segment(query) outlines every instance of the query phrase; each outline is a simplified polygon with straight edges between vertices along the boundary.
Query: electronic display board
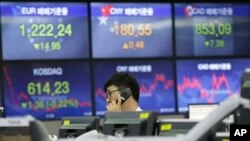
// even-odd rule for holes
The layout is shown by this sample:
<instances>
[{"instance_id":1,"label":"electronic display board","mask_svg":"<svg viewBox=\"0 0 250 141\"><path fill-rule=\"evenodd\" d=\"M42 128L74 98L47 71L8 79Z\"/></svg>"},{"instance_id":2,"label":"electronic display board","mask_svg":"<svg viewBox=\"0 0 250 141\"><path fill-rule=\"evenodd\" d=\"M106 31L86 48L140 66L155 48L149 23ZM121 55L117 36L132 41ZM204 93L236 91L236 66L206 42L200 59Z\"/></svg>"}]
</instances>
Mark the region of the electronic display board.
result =
<instances>
[{"instance_id":1,"label":"electronic display board","mask_svg":"<svg viewBox=\"0 0 250 141\"><path fill-rule=\"evenodd\" d=\"M175 30L176 56L221 56L250 55L249 49L250 43L249 41L250 37L250 5L248 4L232 3L234 4L208 4L204 3L196 4L193 3L189 4L175 4Z\"/></svg>"},{"instance_id":2,"label":"electronic display board","mask_svg":"<svg viewBox=\"0 0 250 141\"><path fill-rule=\"evenodd\" d=\"M162 4L148 3L91 3L91 16L92 38L92 53L94 58L131 58L136 57L140 58L151 57L168 57L173 55L172 22L171 5L167 3Z\"/></svg>"},{"instance_id":3,"label":"electronic display board","mask_svg":"<svg viewBox=\"0 0 250 141\"><path fill-rule=\"evenodd\" d=\"M6 60L18 60L41 59L61 59L84 58L89 58L89 43L88 18L87 3L42 3L28 2L30 3L23 2L15 3L5 2L1 2L1 9L2 45L3 59Z\"/></svg>"},{"instance_id":4,"label":"electronic display board","mask_svg":"<svg viewBox=\"0 0 250 141\"><path fill-rule=\"evenodd\" d=\"M179 112L184 112L188 110L188 104L213 103L219 103L227 98L232 95L236 94L240 94L241 80L241 76L243 72L244 72L246 68L250 67L250 59L209 59L211 60L206 59L202 60L203 59L194 59L190 60L177 60L177 90L178 108Z\"/></svg>"},{"instance_id":5,"label":"electronic display board","mask_svg":"<svg viewBox=\"0 0 250 141\"><path fill-rule=\"evenodd\" d=\"M175 94L174 90L173 69L173 62L168 60L152 60L154 61L144 60L122 61L98 61L94 62L94 88L96 111L96 115L103 115L106 111L106 95L104 91L104 85L108 79L113 74L117 72L125 72L129 73L135 77L139 83L140 91L139 106L144 110L152 110L157 111L162 114L174 113L176 112L175 107Z\"/></svg>"},{"instance_id":6,"label":"electronic display board","mask_svg":"<svg viewBox=\"0 0 250 141\"><path fill-rule=\"evenodd\" d=\"M49 119L59 119L63 116L77 116L92 115L91 89L90 86L91 85L89 64L87 62L79 61L73 61L67 62L53 62L35 63L17 62L11 63L9 62L4 64L3 72L4 78L4 84L5 112L6 116L17 116L29 114L37 118L42 120Z\"/></svg>"}]
</instances>

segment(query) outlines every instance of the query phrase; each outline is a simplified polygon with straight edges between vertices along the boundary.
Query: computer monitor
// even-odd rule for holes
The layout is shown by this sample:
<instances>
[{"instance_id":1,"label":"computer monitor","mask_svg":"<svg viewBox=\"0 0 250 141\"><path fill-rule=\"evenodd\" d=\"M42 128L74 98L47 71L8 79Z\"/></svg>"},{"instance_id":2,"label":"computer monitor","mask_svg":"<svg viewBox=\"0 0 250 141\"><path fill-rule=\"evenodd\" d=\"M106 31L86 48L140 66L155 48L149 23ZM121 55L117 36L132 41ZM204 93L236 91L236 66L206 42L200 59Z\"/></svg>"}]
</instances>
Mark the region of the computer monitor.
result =
<instances>
[{"instance_id":1,"label":"computer monitor","mask_svg":"<svg viewBox=\"0 0 250 141\"><path fill-rule=\"evenodd\" d=\"M250 94L249 96L250 90L250 68L246 68L244 73L242 74L241 79L241 97L245 98L250 99ZM250 124L249 118L250 114L250 110L249 109L245 109L241 108L237 110L234 116L235 116L235 123L240 124Z\"/></svg>"},{"instance_id":2,"label":"computer monitor","mask_svg":"<svg viewBox=\"0 0 250 141\"><path fill-rule=\"evenodd\" d=\"M216 109L219 105L218 103L202 103L198 104L188 104L188 115L189 119L194 120L201 120L203 119Z\"/></svg>"},{"instance_id":3,"label":"computer monitor","mask_svg":"<svg viewBox=\"0 0 250 141\"><path fill-rule=\"evenodd\" d=\"M198 120L184 119L162 119L158 121L157 131L157 135L160 136L174 136L183 135L185 134L198 123Z\"/></svg>"},{"instance_id":4,"label":"computer monitor","mask_svg":"<svg viewBox=\"0 0 250 141\"><path fill-rule=\"evenodd\" d=\"M49 136L48 132L44 125L40 121L36 120L33 117L27 116L23 117L18 117L4 118L0 119L0 140L3 141L50 141L52 140Z\"/></svg>"},{"instance_id":5,"label":"computer monitor","mask_svg":"<svg viewBox=\"0 0 250 141\"><path fill-rule=\"evenodd\" d=\"M155 133L156 126L157 114L156 112L148 111L139 111L135 112L106 112L104 119L103 129L102 130L103 134L117 136L115 137L132 136L147 136L154 135Z\"/></svg>"},{"instance_id":6,"label":"computer monitor","mask_svg":"<svg viewBox=\"0 0 250 141\"><path fill-rule=\"evenodd\" d=\"M75 138L89 131L94 130L99 130L100 121L99 117L91 116L89 117L64 117L61 119L61 123L62 125L59 130L59 138Z\"/></svg>"}]
</instances>

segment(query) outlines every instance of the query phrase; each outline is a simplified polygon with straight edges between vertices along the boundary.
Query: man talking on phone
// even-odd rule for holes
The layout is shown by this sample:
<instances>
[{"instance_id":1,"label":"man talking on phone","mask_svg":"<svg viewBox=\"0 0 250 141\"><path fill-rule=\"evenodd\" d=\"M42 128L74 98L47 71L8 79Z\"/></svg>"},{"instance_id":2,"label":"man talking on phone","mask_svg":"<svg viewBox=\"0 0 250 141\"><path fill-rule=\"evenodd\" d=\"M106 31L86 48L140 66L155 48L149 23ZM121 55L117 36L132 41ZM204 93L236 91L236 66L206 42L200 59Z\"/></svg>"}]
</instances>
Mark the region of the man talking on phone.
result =
<instances>
[{"instance_id":1,"label":"man talking on phone","mask_svg":"<svg viewBox=\"0 0 250 141\"><path fill-rule=\"evenodd\" d=\"M139 94L140 90L139 89L139 85L136 79L131 75L127 73L115 73L110 77L104 86L104 89L106 93L106 101L107 105L106 107L108 112L113 112L118 111L116 112L125 111L141 111L141 109L138 105L139 99Z\"/></svg>"}]
</instances>

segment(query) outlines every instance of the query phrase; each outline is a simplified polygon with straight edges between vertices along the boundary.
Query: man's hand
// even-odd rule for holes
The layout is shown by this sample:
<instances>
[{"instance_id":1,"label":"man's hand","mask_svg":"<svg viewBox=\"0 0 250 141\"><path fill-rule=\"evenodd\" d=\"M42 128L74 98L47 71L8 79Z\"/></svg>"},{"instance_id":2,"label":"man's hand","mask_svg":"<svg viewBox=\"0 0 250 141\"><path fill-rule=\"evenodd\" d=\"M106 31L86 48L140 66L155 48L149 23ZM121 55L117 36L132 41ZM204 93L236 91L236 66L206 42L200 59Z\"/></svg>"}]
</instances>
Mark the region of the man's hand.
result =
<instances>
[{"instance_id":1,"label":"man's hand","mask_svg":"<svg viewBox=\"0 0 250 141\"><path fill-rule=\"evenodd\" d=\"M114 100L109 102L106 107L107 109L107 111L112 112L120 112L121 110L121 98L119 97L117 101L118 102L114 101Z\"/></svg>"}]
</instances>

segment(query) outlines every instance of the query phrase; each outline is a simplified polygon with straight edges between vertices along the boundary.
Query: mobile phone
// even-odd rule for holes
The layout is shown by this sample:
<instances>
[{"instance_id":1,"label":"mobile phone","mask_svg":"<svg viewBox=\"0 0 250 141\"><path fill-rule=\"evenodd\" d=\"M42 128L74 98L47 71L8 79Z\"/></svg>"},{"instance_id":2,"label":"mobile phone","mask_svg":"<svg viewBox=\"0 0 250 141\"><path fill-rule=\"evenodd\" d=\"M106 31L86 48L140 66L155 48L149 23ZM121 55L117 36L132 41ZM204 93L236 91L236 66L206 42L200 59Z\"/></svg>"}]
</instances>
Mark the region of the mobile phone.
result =
<instances>
[{"instance_id":1,"label":"mobile phone","mask_svg":"<svg viewBox=\"0 0 250 141\"><path fill-rule=\"evenodd\" d=\"M120 90L121 104L123 104L132 94L132 92L130 88L125 88L121 90Z\"/></svg>"}]
</instances>

